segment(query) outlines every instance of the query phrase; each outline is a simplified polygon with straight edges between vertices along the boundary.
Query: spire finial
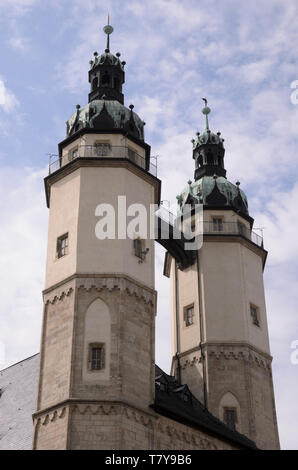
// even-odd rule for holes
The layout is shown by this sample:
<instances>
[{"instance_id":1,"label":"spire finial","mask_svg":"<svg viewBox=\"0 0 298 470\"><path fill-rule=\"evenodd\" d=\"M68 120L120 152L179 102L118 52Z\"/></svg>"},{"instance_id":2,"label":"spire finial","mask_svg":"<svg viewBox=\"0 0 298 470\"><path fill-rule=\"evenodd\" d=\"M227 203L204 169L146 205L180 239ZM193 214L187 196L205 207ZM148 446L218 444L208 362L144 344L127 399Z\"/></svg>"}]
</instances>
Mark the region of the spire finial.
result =
<instances>
[{"instance_id":1,"label":"spire finial","mask_svg":"<svg viewBox=\"0 0 298 470\"><path fill-rule=\"evenodd\" d=\"M108 13L108 23L103 29L104 32L107 36L107 44L106 51L109 52L110 50L110 38L109 38L112 33L114 29L113 28L110 24L110 16Z\"/></svg>"},{"instance_id":2,"label":"spire finial","mask_svg":"<svg viewBox=\"0 0 298 470\"><path fill-rule=\"evenodd\" d=\"M206 131L207 131L211 130L209 129L208 114L210 114L211 110L208 106L207 107L208 102L206 98L202 98L203 102L204 100L205 106L202 110L202 112L206 117Z\"/></svg>"}]
</instances>

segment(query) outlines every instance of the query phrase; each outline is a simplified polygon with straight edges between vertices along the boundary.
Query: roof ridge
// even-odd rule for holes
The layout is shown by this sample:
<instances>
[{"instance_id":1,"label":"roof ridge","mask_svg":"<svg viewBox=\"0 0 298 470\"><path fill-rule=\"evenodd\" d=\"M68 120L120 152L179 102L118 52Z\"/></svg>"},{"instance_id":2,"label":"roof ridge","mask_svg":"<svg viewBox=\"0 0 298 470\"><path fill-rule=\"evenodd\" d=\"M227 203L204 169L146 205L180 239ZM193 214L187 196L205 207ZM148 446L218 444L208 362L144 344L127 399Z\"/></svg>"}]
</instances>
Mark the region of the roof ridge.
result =
<instances>
[{"instance_id":1,"label":"roof ridge","mask_svg":"<svg viewBox=\"0 0 298 470\"><path fill-rule=\"evenodd\" d=\"M12 367L13 367L21 363L31 359L36 356L41 354L40 353L39 351L38 353L36 353L26 358L8 366L3 369L0 370L0 374L1 373Z\"/></svg>"}]
</instances>

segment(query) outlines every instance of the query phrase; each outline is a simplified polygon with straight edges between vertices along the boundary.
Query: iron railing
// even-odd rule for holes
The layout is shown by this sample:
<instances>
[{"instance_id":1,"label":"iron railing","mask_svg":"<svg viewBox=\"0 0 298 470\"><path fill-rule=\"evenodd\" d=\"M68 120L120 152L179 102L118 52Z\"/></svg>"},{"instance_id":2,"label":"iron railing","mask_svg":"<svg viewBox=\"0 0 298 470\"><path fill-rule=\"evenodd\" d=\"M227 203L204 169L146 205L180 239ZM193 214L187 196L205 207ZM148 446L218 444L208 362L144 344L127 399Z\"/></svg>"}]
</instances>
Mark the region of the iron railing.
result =
<instances>
[{"instance_id":1,"label":"iron railing","mask_svg":"<svg viewBox=\"0 0 298 470\"><path fill-rule=\"evenodd\" d=\"M223 221L219 223L217 220L209 222L203 221L203 230L204 234L209 235L240 235L256 244L257 245L263 248L263 237L259 235L253 231L241 222L225 222Z\"/></svg>"},{"instance_id":2,"label":"iron railing","mask_svg":"<svg viewBox=\"0 0 298 470\"><path fill-rule=\"evenodd\" d=\"M199 227L192 227L192 230L198 233L201 229L204 235L239 235L252 242L262 248L264 247L263 241L263 237L253 231L243 223L239 221L237 222L225 222L221 219L218 218L211 222L207 221L199 222ZM175 215L163 206L160 206L156 213L157 217L176 228L183 227L183 222L181 223L181 219L177 219ZM186 215L186 219L190 216Z\"/></svg>"},{"instance_id":3,"label":"iron railing","mask_svg":"<svg viewBox=\"0 0 298 470\"><path fill-rule=\"evenodd\" d=\"M107 144L103 144L99 145L81 145L71 150L61 158L57 155L50 155L49 168L49 174L51 174L67 164L68 163L78 158L117 158L126 159L133 162L139 167L147 171L154 176L157 176L157 165L150 160L149 167L148 169L147 166L146 158L128 147L122 146L111 146Z\"/></svg>"}]
</instances>

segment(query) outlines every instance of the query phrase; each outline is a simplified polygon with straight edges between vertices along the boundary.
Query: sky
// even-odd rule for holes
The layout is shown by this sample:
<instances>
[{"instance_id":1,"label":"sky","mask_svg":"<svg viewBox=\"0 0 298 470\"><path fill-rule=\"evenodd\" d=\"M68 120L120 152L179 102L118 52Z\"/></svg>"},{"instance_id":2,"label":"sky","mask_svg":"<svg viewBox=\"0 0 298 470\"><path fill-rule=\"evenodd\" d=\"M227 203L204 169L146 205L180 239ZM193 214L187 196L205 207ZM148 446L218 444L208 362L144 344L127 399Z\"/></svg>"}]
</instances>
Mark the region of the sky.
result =
<instances>
[{"instance_id":1,"label":"sky","mask_svg":"<svg viewBox=\"0 0 298 470\"><path fill-rule=\"evenodd\" d=\"M114 31L111 40L111 52L121 51L121 59L126 61L125 104L134 103L134 110L146 123L146 141L152 146L152 155L158 155L158 175L162 182L162 199L175 203L175 197L194 176L191 141L197 131L203 131L202 97L207 97L211 109L210 126L216 133L219 129L225 139L227 178L233 182L239 180L248 198L250 214L255 218L255 228L263 228L265 247L269 252L264 276L277 412L282 449L298 449L297 417L298 366L293 344L298 340L297 312L298 290L298 169L298 108L294 82L298 79L298 3L294 0L220 0L146 0L142 2L134 0L0 0L0 212L1 216L0 249L1 280L0 285L0 362L2 350L2 368L39 351L46 250L48 210L45 202L43 179L47 175L48 153L57 153L57 145L65 136L65 122L75 110L76 104L86 105L89 90L88 77L89 62L94 51L103 52L105 45L103 30L109 11ZM158 310L156 322L156 362L168 372L171 365L169 280L162 276L164 249L156 245L156 287L158 291Z\"/></svg>"}]
</instances>

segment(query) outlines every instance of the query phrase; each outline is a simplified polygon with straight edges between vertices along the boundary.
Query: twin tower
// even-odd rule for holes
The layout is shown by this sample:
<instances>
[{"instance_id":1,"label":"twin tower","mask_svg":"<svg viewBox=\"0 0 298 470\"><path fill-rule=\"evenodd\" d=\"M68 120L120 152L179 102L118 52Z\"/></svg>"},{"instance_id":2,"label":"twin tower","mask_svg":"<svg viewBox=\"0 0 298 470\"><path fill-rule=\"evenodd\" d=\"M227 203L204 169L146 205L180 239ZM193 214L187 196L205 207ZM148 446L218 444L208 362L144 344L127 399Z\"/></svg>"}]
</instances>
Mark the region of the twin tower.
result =
<instances>
[{"instance_id":1,"label":"twin tower","mask_svg":"<svg viewBox=\"0 0 298 470\"><path fill-rule=\"evenodd\" d=\"M125 62L110 52L108 40L113 28L109 25L104 28L108 38L106 52L90 61L89 80L91 87L88 104L84 107L77 106L75 112L67 122L67 136L59 145L59 157L50 166L49 174L45 179L46 200L50 210L49 221L46 276L37 408L34 417L34 449L146 449L163 448L156 425L160 416L154 411L155 391L155 321L157 298L154 282L154 239L142 237L136 230L134 237L116 237L101 238L96 235L96 227L107 206L118 212L118 196L126 196L126 207L140 203L147 211L149 224L151 204L160 204L161 181L156 177L156 168L150 158L150 147L144 140L144 122L133 110L133 105L125 108L122 88L125 77ZM252 231L253 223L243 191L227 180L224 164L224 141L221 136L210 131L208 120L209 109L206 102L203 112L206 117L206 129L193 140L194 178L178 196L178 212L183 211L184 204L203 204L204 245L184 263L171 240L163 244L167 248L164 271L171 281L172 341L172 373L180 384L187 384L191 391L211 413L229 426L253 440L259 448L275 449L279 448L263 281L263 271L267 255L261 237Z\"/></svg>"}]
</instances>

